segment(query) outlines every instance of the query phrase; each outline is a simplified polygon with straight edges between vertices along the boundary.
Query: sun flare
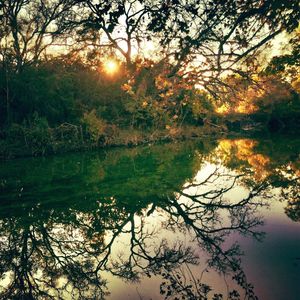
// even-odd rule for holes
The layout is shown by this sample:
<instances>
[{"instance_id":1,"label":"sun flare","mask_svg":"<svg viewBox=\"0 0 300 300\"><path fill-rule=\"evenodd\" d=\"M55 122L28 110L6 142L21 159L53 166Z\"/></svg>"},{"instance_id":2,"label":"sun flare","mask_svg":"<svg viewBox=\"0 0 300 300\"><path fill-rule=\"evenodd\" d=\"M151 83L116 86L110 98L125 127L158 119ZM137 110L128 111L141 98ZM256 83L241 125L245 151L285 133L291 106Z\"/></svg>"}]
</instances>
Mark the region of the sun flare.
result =
<instances>
[{"instance_id":1,"label":"sun flare","mask_svg":"<svg viewBox=\"0 0 300 300\"><path fill-rule=\"evenodd\" d=\"M116 61L111 59L110 59L106 61L104 65L104 68L107 73L111 74L116 72L118 68L118 65Z\"/></svg>"}]
</instances>

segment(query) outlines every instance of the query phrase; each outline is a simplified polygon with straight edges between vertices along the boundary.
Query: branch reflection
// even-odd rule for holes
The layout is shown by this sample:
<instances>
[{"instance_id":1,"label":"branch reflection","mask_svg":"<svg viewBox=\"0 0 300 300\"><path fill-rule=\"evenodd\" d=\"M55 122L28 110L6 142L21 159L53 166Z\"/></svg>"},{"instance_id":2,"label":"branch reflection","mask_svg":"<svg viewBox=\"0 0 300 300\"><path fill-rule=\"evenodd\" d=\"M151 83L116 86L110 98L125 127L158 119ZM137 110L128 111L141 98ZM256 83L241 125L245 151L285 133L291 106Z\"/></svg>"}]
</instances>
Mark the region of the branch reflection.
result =
<instances>
[{"instance_id":1,"label":"branch reflection","mask_svg":"<svg viewBox=\"0 0 300 300\"><path fill-rule=\"evenodd\" d=\"M191 299L200 299L211 290L209 286L201 284L200 289L193 274L193 281L185 285L180 280L183 269L190 270L189 265L198 265L200 249L204 250L208 258L207 267L212 268L223 274L231 274L239 285L244 289L246 295L253 295L252 287L247 281L241 266L239 245L235 243L228 247L224 246L227 237L233 232L238 232L258 239L262 238L262 232L257 231L257 226L262 224L262 219L256 216L257 206L265 205L263 199L269 185L261 183L247 191L247 195L233 203L226 197L227 193L236 187L244 175L225 174L216 168L205 180L199 183L193 182L175 193L159 198L146 208L137 210L124 206L119 207L118 200L112 197L100 200L98 209L83 213L70 210L68 219L64 219L55 212L41 218L36 218L39 210L28 212L26 220L4 219L1 225L1 268L6 277L6 286L1 294L1 298L40 298L63 297L67 293L82 299L102 299L106 294L106 284L101 275L103 270L126 280L137 281L143 276L159 275L166 280L161 286L161 292L170 297L178 294L185 295ZM152 228L148 221L153 213L163 216L163 220ZM121 237L127 246L121 254L115 248L115 244ZM190 237L188 246L175 237L177 232L183 233ZM170 237L175 232L173 243L159 235L164 229ZM188 193L191 189L197 193Z\"/></svg>"},{"instance_id":2,"label":"branch reflection","mask_svg":"<svg viewBox=\"0 0 300 300\"><path fill-rule=\"evenodd\" d=\"M97 182L93 185L95 176L99 171L91 172L88 180L90 188L86 193L95 193L91 199L85 198L86 203L82 204L82 190L78 195L74 195L74 202L51 210L47 203L37 202L32 205L20 206L21 210L12 215L1 215L0 228L0 268L2 275L0 293L0 299L64 299L68 297L76 299L104 299L109 293L107 278L113 276L129 282L136 282L152 276L160 279L160 292L163 298L170 299L256 299L253 285L249 282L243 269L242 258L243 253L236 237L242 235L260 241L264 238L263 220L259 210L268 205L271 200L289 201L286 212L292 220L299 221L299 178L295 168L289 162L268 174L260 168L260 176L253 176L253 169L240 163L216 159L222 155L219 148L215 148L219 156L197 155L188 165L193 171L183 170L184 178L163 182L161 190L156 193L149 186L151 182L139 177L137 181L140 186L136 188L133 184L136 178L128 178L122 187L117 180L116 187L111 186L111 195L104 179L101 189L97 189ZM228 284L228 291L219 290L206 280L204 274L216 271ZM156 164L171 179L172 159L166 165ZM149 195L143 195L142 181L148 185ZM135 195L129 188L138 189L137 198L129 199ZM101 169L101 181L108 170ZM138 170L140 161L137 159L133 165ZM201 167L198 172L195 163L201 162ZM273 194L273 188L279 189L280 193ZM58 196L59 204L66 195ZM262 167L269 168L271 160ZM251 154L247 149L247 162Z\"/></svg>"}]
</instances>

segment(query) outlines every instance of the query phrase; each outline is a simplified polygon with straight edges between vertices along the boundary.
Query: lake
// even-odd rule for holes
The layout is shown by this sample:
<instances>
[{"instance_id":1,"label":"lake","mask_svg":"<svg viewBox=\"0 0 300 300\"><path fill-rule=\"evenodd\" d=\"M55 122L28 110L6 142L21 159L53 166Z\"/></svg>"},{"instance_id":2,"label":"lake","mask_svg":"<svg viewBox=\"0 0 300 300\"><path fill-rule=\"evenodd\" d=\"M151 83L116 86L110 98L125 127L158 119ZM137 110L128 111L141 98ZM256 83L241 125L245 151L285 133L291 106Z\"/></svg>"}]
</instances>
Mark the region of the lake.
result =
<instances>
[{"instance_id":1,"label":"lake","mask_svg":"<svg viewBox=\"0 0 300 300\"><path fill-rule=\"evenodd\" d=\"M42 158L27 158L1 162L0 181L0 299L211 299L281 299L298 300L300 292L300 138L283 136L273 136L266 138L230 138L217 140L209 139L180 142L161 145L149 145L130 149L120 148L87 153L78 153Z\"/></svg>"}]
</instances>

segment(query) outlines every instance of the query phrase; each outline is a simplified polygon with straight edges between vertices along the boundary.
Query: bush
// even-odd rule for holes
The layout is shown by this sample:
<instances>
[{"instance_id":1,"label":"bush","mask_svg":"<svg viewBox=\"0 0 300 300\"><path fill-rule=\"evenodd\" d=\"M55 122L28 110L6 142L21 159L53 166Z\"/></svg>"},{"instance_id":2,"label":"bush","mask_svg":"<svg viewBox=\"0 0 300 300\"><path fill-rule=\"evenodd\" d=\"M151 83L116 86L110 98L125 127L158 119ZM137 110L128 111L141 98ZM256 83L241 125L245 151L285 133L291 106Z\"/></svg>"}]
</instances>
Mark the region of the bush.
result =
<instances>
[{"instance_id":1,"label":"bush","mask_svg":"<svg viewBox=\"0 0 300 300\"><path fill-rule=\"evenodd\" d=\"M95 109L94 109L88 113L84 113L82 120L82 121L86 128L89 135L93 142L99 143L100 137L104 135L105 135L105 130L107 126L106 122L102 119L97 116L96 113Z\"/></svg>"}]
</instances>

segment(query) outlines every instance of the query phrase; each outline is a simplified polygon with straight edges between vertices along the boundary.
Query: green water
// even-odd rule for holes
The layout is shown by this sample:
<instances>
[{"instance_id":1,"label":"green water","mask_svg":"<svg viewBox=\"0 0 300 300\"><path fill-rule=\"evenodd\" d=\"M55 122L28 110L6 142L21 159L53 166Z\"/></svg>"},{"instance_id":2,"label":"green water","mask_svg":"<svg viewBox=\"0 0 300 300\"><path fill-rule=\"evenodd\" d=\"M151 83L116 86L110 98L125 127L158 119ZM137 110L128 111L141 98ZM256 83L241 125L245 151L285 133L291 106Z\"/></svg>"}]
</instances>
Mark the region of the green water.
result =
<instances>
[{"instance_id":1,"label":"green water","mask_svg":"<svg viewBox=\"0 0 300 300\"><path fill-rule=\"evenodd\" d=\"M53 157L28 159L18 159L1 163L0 176L0 284L0 299L102 299L207 299L284 299L299 300L300 255L300 138L277 137L272 139L257 140L245 138L214 141L204 140L162 145L152 145L130 149L115 149L91 153L69 154Z\"/></svg>"}]
</instances>

